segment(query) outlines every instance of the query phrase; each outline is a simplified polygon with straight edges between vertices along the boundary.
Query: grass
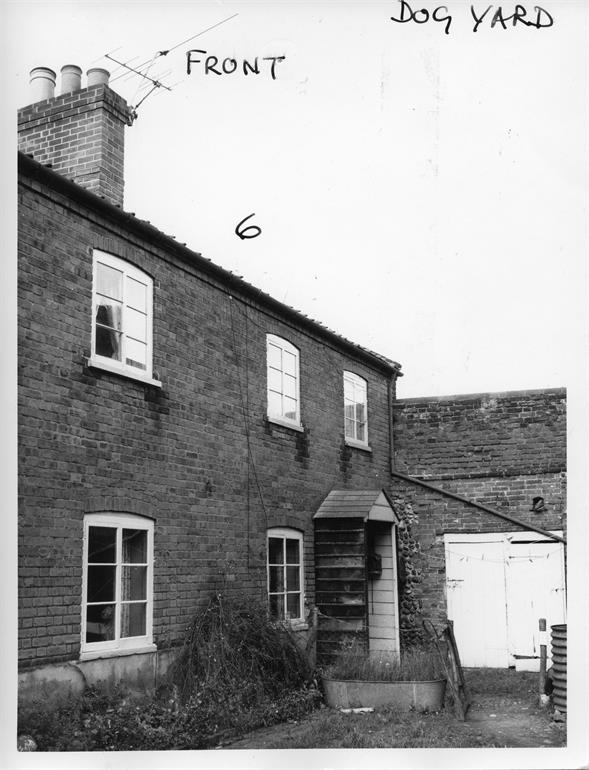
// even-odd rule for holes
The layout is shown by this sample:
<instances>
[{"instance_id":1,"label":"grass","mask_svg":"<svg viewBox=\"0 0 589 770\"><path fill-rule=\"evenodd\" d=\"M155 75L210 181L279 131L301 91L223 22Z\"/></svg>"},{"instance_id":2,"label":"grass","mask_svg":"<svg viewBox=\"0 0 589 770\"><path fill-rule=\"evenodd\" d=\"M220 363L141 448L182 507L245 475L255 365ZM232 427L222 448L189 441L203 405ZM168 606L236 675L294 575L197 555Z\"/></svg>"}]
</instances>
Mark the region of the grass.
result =
<instances>
[{"instance_id":1,"label":"grass","mask_svg":"<svg viewBox=\"0 0 589 770\"><path fill-rule=\"evenodd\" d=\"M255 747L267 749L344 748L420 748L495 747L501 744L489 740L476 729L467 724L458 721L448 712L429 713L399 712L392 709L383 709L373 713L343 714L335 710L324 708L308 717L302 725L284 732L279 732L265 739L262 746L259 742ZM234 748L243 748L238 744Z\"/></svg>"},{"instance_id":2,"label":"grass","mask_svg":"<svg viewBox=\"0 0 589 770\"><path fill-rule=\"evenodd\" d=\"M429 681L443 677L435 651L428 648L410 648L402 653L400 660L393 656L384 654L377 657L367 655L361 643L355 641L342 648L335 660L324 672L325 677L333 679L371 681Z\"/></svg>"},{"instance_id":3,"label":"grass","mask_svg":"<svg viewBox=\"0 0 589 770\"><path fill-rule=\"evenodd\" d=\"M466 683L473 697L492 695L512 695L515 687L519 696L536 703L538 690L538 673L530 672L518 672L508 669L464 669Z\"/></svg>"},{"instance_id":4,"label":"grass","mask_svg":"<svg viewBox=\"0 0 589 770\"><path fill-rule=\"evenodd\" d=\"M428 713L397 711L393 708L377 710L371 713L347 714L323 707L307 716L297 724L283 725L261 734L254 734L248 738L246 743L240 742L229 748L298 749L319 748L504 748L506 739L496 734L493 725L484 726L479 722L463 722L455 717L447 695L446 707L440 711ZM474 705L493 704L498 715L503 711L509 719L515 712L516 718L523 719L522 739L529 737L533 745L543 745L526 732L535 724L549 725L549 715L537 705L537 674L510 670L484 669L465 669L465 678ZM565 738L563 730L562 743L553 745L564 745ZM524 714L529 715L530 721L526 722Z\"/></svg>"}]
</instances>

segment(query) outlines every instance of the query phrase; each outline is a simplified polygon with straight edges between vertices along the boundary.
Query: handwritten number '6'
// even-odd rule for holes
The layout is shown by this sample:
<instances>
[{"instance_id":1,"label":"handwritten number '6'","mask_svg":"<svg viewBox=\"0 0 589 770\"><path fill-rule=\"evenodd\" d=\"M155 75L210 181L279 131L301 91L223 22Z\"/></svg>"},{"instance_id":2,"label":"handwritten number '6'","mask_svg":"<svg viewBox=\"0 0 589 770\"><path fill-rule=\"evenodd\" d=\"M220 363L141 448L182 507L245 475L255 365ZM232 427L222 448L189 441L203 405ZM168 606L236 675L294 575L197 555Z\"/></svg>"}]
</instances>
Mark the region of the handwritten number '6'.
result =
<instances>
[{"instance_id":1,"label":"handwritten number '6'","mask_svg":"<svg viewBox=\"0 0 589 770\"><path fill-rule=\"evenodd\" d=\"M239 222L235 229L235 233L242 239L249 239L257 237L262 233L261 228L256 225L250 225L242 229L242 227L246 221L256 215L253 213Z\"/></svg>"}]
</instances>

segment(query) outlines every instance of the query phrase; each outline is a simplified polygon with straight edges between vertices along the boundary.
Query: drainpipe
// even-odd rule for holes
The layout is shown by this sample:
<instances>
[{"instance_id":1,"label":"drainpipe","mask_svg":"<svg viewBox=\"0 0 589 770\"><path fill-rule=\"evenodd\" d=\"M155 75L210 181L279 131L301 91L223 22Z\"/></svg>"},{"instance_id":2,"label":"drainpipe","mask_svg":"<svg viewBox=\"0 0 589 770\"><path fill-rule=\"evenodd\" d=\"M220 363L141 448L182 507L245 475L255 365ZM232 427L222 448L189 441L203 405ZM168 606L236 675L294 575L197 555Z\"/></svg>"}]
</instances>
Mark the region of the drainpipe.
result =
<instances>
[{"instance_id":1,"label":"drainpipe","mask_svg":"<svg viewBox=\"0 0 589 770\"><path fill-rule=\"evenodd\" d=\"M391 473L395 470L394 442L393 406L396 399L396 380L398 376L402 376L400 372L394 371L388 382L388 404L389 426L389 464Z\"/></svg>"}]
</instances>

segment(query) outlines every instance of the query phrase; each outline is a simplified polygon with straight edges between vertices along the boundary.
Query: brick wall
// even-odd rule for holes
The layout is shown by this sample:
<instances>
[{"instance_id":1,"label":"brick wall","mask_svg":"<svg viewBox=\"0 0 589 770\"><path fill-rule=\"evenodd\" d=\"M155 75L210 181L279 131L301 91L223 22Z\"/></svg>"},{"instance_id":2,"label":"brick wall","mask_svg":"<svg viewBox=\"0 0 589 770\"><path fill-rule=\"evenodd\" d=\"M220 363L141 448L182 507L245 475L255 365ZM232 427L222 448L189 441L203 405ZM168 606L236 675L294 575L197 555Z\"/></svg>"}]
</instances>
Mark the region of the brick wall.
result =
<instances>
[{"instance_id":1,"label":"brick wall","mask_svg":"<svg viewBox=\"0 0 589 770\"><path fill-rule=\"evenodd\" d=\"M129 111L125 100L104 84L83 89L29 105L18 111L19 151L31 155L41 164L51 164L54 170L117 205L122 206L124 186L124 127L130 122Z\"/></svg>"},{"instance_id":2,"label":"brick wall","mask_svg":"<svg viewBox=\"0 0 589 770\"><path fill-rule=\"evenodd\" d=\"M79 654L82 587L82 529L84 513L109 510L144 514L155 517L154 638L160 649L179 643L195 609L214 591L265 593L265 531L268 526L292 526L304 531L307 598L314 601L312 516L332 488L378 488L388 485L388 451L387 374L332 342L238 294L200 273L195 265L128 230L28 177L20 188L19 310L19 605L20 659L22 667L75 658ZM154 368L164 387L160 390L123 377L89 368L93 247L132 262L154 278ZM280 334L300 349L302 434L266 421L266 333ZM370 453L344 446L342 370L354 371L368 380Z\"/></svg>"},{"instance_id":3,"label":"brick wall","mask_svg":"<svg viewBox=\"0 0 589 770\"><path fill-rule=\"evenodd\" d=\"M544 530L566 530L566 394L564 388L551 390L398 400L394 407L395 467L399 472L425 480L440 488L486 505ZM402 550L410 576L405 592L401 627L404 643L419 639L419 618L423 615L441 623L446 618L444 534L462 532L519 532L521 527L435 492L393 477L391 492L399 512L407 522ZM544 497L546 510L540 514L531 511L533 497Z\"/></svg>"},{"instance_id":4,"label":"brick wall","mask_svg":"<svg viewBox=\"0 0 589 770\"><path fill-rule=\"evenodd\" d=\"M395 440L395 460L397 470L426 479L463 478L483 476L499 476L535 473L557 473L566 469L566 394L564 389L483 394L435 398L401 399L396 402L394 410Z\"/></svg>"}]
</instances>

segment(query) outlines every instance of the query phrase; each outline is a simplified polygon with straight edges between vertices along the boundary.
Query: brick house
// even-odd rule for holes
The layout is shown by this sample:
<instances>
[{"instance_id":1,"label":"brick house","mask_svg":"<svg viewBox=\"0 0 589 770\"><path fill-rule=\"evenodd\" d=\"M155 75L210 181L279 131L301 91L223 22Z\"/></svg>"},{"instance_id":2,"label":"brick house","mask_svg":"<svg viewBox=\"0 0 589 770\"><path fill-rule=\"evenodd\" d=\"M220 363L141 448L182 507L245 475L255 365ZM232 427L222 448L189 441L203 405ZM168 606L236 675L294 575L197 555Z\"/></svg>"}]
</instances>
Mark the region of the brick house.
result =
<instances>
[{"instance_id":1,"label":"brick house","mask_svg":"<svg viewBox=\"0 0 589 770\"><path fill-rule=\"evenodd\" d=\"M123 210L123 131L133 121L125 102L107 86L105 73L90 73L97 83L52 96L52 71L41 71L50 91L19 112L19 489L20 670L23 689L47 677L144 680L164 668L196 609L213 591L268 594L272 611L306 632L315 596L314 515L334 489L364 492L360 521L378 514L378 530L389 521L388 548L395 516L382 490L389 485L391 403L400 366L354 344L268 296ZM398 625L390 589L388 646L398 647ZM328 540L322 544L324 591L333 587ZM361 563L364 533L359 527L359 541L349 545ZM386 564L392 589L392 554Z\"/></svg>"},{"instance_id":2,"label":"brick house","mask_svg":"<svg viewBox=\"0 0 589 770\"><path fill-rule=\"evenodd\" d=\"M123 209L124 130L134 119L124 100L110 88L105 70L91 70L84 89L78 67L63 67L61 95L54 96L55 72L40 67L33 71L34 102L19 111L19 648L20 687L23 697L47 681L75 689L105 679L148 688L165 671L196 609L214 592L267 597L271 614L288 622L304 637L318 624L317 654L328 657L346 632L365 634L370 649L398 654L401 640L412 641L421 613L440 621L445 613L443 536L456 531L503 531L505 519L453 500L459 525L449 519L444 494L419 487L419 479L438 479L452 489L499 506L510 520L533 492L547 501L547 514L526 513L525 525L563 529L564 393L512 396L476 401L478 431L467 450L460 434L464 400L394 401L400 365L353 343L267 295ZM505 458L497 438L495 451L474 449L523 421L527 400L539 406L530 416L545 451ZM526 487L532 466L538 479Z\"/></svg>"}]
</instances>

